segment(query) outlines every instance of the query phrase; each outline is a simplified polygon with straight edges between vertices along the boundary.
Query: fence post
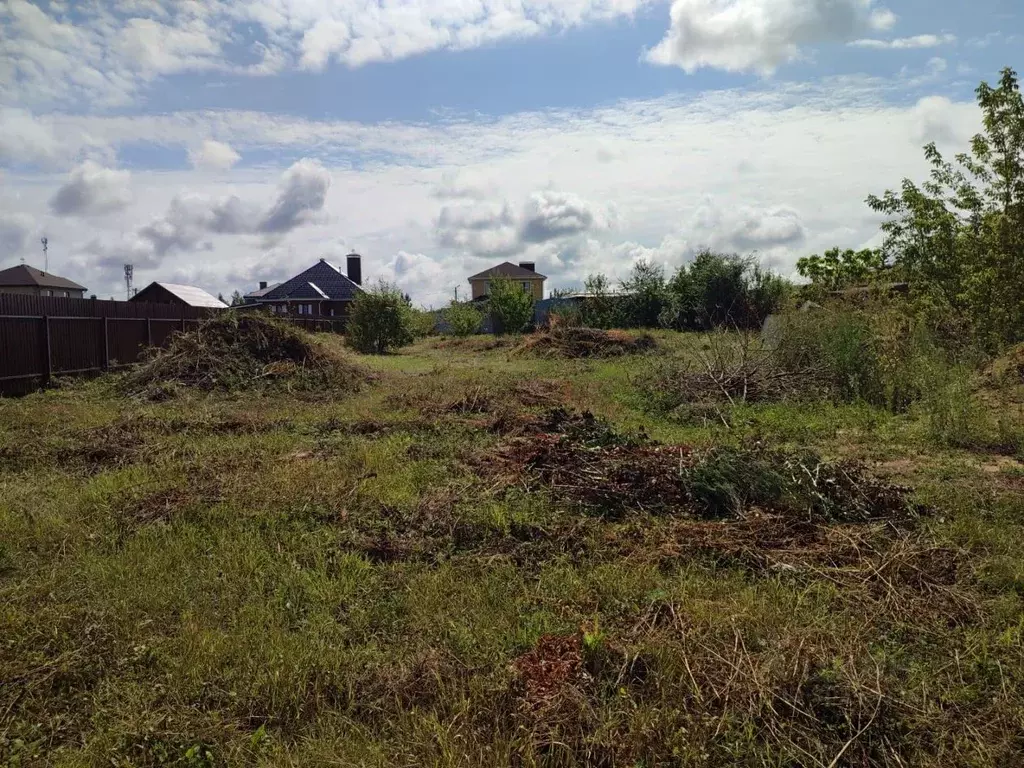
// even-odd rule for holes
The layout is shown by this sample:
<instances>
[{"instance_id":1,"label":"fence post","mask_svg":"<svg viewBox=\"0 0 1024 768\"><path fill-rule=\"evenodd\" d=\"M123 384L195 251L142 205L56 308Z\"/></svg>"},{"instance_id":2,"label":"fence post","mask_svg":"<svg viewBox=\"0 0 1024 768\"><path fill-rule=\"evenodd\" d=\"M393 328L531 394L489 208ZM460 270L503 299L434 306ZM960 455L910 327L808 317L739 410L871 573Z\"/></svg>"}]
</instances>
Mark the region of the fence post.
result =
<instances>
[{"instance_id":1,"label":"fence post","mask_svg":"<svg viewBox=\"0 0 1024 768\"><path fill-rule=\"evenodd\" d=\"M181 319L181 332L184 333L186 329L185 318L183 312Z\"/></svg>"},{"instance_id":2,"label":"fence post","mask_svg":"<svg viewBox=\"0 0 1024 768\"><path fill-rule=\"evenodd\" d=\"M152 325L151 318L146 318L147 344L147 346L152 346Z\"/></svg>"},{"instance_id":3,"label":"fence post","mask_svg":"<svg viewBox=\"0 0 1024 768\"><path fill-rule=\"evenodd\" d=\"M43 316L44 332L45 360L43 379L43 384L49 384L52 374L52 356L51 343L50 322L48 314Z\"/></svg>"},{"instance_id":4,"label":"fence post","mask_svg":"<svg viewBox=\"0 0 1024 768\"><path fill-rule=\"evenodd\" d=\"M109 342L109 317L105 315L103 318L103 371L109 370L110 363Z\"/></svg>"}]
</instances>

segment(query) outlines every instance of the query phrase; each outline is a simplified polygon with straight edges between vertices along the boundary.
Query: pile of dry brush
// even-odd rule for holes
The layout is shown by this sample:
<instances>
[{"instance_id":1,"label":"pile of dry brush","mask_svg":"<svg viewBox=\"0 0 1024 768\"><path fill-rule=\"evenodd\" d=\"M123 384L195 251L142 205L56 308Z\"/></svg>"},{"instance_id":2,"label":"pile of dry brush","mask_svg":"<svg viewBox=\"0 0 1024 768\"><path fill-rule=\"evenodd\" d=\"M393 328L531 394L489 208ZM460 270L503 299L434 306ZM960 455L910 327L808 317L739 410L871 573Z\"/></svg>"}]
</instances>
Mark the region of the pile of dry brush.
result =
<instances>
[{"instance_id":1,"label":"pile of dry brush","mask_svg":"<svg viewBox=\"0 0 1024 768\"><path fill-rule=\"evenodd\" d=\"M190 332L176 334L166 347L149 349L140 364L125 375L119 384L124 393L159 399L169 397L182 388L194 388L205 391L221 390L228 391L257 389L276 386L284 389L309 391L322 389L354 391L370 377L341 353L328 348L306 332L285 321L259 314L224 313Z\"/></svg>"},{"instance_id":2,"label":"pile of dry brush","mask_svg":"<svg viewBox=\"0 0 1024 768\"><path fill-rule=\"evenodd\" d=\"M555 326L546 331L541 331L531 335L518 348L517 352L546 357L575 358L603 358L650 352L658 347L654 337L646 333L635 335L622 331L615 330L607 331L592 328L568 326Z\"/></svg>"}]
</instances>

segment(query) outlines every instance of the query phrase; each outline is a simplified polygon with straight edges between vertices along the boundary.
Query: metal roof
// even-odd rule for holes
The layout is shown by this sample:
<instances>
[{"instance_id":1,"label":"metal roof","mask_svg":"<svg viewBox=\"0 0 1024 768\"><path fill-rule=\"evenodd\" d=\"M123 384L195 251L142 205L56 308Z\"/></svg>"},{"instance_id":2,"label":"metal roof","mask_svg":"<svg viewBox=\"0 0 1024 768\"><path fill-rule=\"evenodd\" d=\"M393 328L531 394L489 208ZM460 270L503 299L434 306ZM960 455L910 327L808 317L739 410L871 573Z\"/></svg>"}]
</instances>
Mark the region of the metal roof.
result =
<instances>
[{"instance_id":1,"label":"metal roof","mask_svg":"<svg viewBox=\"0 0 1024 768\"><path fill-rule=\"evenodd\" d=\"M35 286L47 288L54 288L85 291L85 287L65 278L51 274L27 265L22 264L0 271L0 286L15 287Z\"/></svg>"},{"instance_id":2,"label":"metal roof","mask_svg":"<svg viewBox=\"0 0 1024 768\"><path fill-rule=\"evenodd\" d=\"M160 282L153 283L160 286L177 297L185 303L193 307L222 308L227 307L227 304L200 288L193 286Z\"/></svg>"},{"instance_id":3,"label":"metal roof","mask_svg":"<svg viewBox=\"0 0 1024 768\"><path fill-rule=\"evenodd\" d=\"M509 262L505 262L501 264L470 277L469 281L491 279L497 277L504 277L521 280L528 279L548 279L543 275Z\"/></svg>"},{"instance_id":4,"label":"metal roof","mask_svg":"<svg viewBox=\"0 0 1024 768\"><path fill-rule=\"evenodd\" d=\"M316 264L260 297L260 301L286 301L292 299L326 299L334 301L354 300L356 296L362 289L336 267L322 258Z\"/></svg>"}]
</instances>

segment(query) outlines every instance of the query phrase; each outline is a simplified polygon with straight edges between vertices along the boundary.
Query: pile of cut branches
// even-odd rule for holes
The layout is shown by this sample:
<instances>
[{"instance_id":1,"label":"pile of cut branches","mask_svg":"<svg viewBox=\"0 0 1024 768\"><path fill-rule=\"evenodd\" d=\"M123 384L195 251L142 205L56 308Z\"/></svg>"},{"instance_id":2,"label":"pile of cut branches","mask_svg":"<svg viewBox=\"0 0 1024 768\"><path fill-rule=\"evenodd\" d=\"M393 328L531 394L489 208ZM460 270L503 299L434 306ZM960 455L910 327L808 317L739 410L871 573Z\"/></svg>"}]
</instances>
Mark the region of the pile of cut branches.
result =
<instances>
[{"instance_id":1,"label":"pile of cut branches","mask_svg":"<svg viewBox=\"0 0 1024 768\"><path fill-rule=\"evenodd\" d=\"M528 336L516 352L544 357L575 358L603 358L646 353L656 349L657 343L652 335L645 333L635 335L619 330L606 331L598 329L558 325L546 331L538 332Z\"/></svg>"},{"instance_id":2,"label":"pile of cut branches","mask_svg":"<svg viewBox=\"0 0 1024 768\"><path fill-rule=\"evenodd\" d=\"M124 393L159 399L173 395L179 388L194 388L205 391L222 390L249 390L273 386L301 390L331 389L353 391L368 379L369 375L339 352L329 349L310 334L285 321L256 313L246 314L224 313L189 332L176 334L167 346L148 350L142 362L122 378L120 387Z\"/></svg>"}]
</instances>

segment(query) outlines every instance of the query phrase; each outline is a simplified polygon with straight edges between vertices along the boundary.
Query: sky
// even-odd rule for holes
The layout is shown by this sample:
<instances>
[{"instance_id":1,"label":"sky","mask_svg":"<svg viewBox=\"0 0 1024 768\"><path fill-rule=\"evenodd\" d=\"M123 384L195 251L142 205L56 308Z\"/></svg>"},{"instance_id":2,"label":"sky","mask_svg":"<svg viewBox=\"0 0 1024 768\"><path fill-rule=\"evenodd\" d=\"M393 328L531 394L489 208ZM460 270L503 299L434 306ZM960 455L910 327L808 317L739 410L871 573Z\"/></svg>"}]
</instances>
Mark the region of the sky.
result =
<instances>
[{"instance_id":1,"label":"sky","mask_svg":"<svg viewBox=\"0 0 1024 768\"><path fill-rule=\"evenodd\" d=\"M551 288L579 287L591 272L621 280L641 258L675 271L704 247L755 257L766 267L792 277L797 258L835 246L859 248L879 244L879 221L864 199L928 173L920 147L931 141L950 154L965 150L981 124L973 90L1008 66L1019 68L1024 39L1024 4L1015 0L503 0L0 0L0 269L23 262L42 267L41 237L48 238L50 271L74 279L101 297L124 297L123 264L133 263L138 288L155 280L196 285L224 295L288 278L323 257L339 265L353 249L363 256L364 281L395 281L418 305L439 307L469 288L467 277L503 261L534 261Z\"/></svg>"}]
</instances>

